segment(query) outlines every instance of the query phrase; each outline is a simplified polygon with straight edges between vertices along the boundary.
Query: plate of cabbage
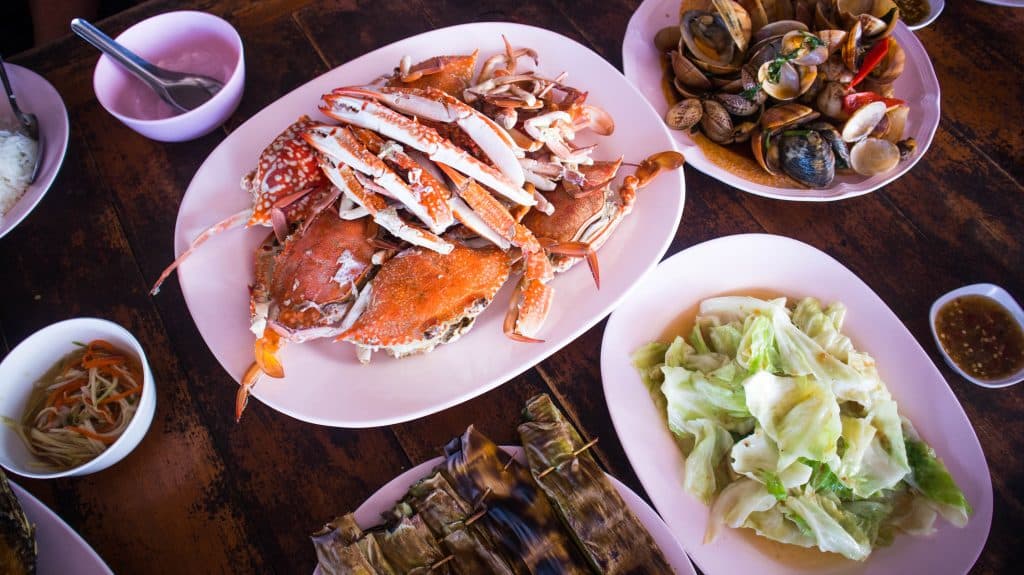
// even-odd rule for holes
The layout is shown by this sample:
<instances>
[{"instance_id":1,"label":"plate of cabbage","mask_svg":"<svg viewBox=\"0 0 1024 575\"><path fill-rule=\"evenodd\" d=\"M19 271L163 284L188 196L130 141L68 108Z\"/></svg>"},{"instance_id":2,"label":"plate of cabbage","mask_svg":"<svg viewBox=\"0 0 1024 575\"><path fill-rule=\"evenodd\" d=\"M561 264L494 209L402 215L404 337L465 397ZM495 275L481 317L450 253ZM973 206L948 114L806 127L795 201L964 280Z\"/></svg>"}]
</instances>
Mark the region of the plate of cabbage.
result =
<instances>
[{"instance_id":1,"label":"plate of cabbage","mask_svg":"<svg viewBox=\"0 0 1024 575\"><path fill-rule=\"evenodd\" d=\"M969 572L985 544L992 517L992 487L985 458L971 423L940 373L903 323L867 285L843 265L812 246L780 236L749 234L716 239L693 247L664 261L635 289L609 320L602 347L602 376L610 414L625 451L657 510L704 573L733 573L756 566L759 573L814 573Z\"/></svg>"}]
</instances>

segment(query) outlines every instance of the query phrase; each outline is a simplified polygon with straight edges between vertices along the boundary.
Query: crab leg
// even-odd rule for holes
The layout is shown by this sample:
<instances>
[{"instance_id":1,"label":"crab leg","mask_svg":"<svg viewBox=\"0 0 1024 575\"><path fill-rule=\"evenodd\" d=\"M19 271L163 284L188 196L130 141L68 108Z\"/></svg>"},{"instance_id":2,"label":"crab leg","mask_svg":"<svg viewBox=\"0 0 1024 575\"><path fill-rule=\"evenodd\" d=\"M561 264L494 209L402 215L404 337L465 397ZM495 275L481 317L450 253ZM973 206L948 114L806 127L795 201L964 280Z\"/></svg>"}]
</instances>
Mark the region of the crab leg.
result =
<instances>
[{"instance_id":1,"label":"crab leg","mask_svg":"<svg viewBox=\"0 0 1024 575\"><path fill-rule=\"evenodd\" d=\"M510 248L510 242L495 230L460 197L454 193L449 198L449 205L455 218L466 227L471 230L479 236L496 245L504 251ZM423 170L423 177L429 177L439 182L444 177L439 170L437 165L432 162L420 152L412 151L407 156ZM464 178L460 173L450 170L455 174Z\"/></svg>"},{"instance_id":2,"label":"crab leg","mask_svg":"<svg viewBox=\"0 0 1024 575\"><path fill-rule=\"evenodd\" d=\"M517 159L523 154L507 131L482 113L442 91L429 88L422 90L415 89L366 86L362 87L349 87L337 89L332 93L363 98L371 98L384 103L397 111L417 117L444 123L454 123L467 134L510 182L517 187L522 187L525 179Z\"/></svg>"},{"instance_id":3,"label":"crab leg","mask_svg":"<svg viewBox=\"0 0 1024 575\"><path fill-rule=\"evenodd\" d=\"M513 183L498 170L482 162L440 135L437 131L385 106L379 105L371 99L363 99L336 93L324 95L320 110L326 115L334 119L369 129L425 153L433 161L448 164L512 201L524 205L535 205L536 201L532 195Z\"/></svg>"},{"instance_id":4,"label":"crab leg","mask_svg":"<svg viewBox=\"0 0 1024 575\"><path fill-rule=\"evenodd\" d=\"M449 253L453 246L438 236L427 231L406 224L399 216L393 207L389 207L384 199L361 185L350 167L345 165L338 166L325 158L321 165L327 177L344 195L370 214L375 222L395 236L410 243L442 253Z\"/></svg>"},{"instance_id":5,"label":"crab leg","mask_svg":"<svg viewBox=\"0 0 1024 575\"><path fill-rule=\"evenodd\" d=\"M404 205L436 234L442 232L454 222L445 198L440 190L431 190L427 188L413 189L379 158L370 152L365 147L348 128L333 126L316 126L302 135L310 145L336 162L347 164L356 170L373 178L374 182L382 187L393 197Z\"/></svg>"},{"instance_id":6,"label":"crab leg","mask_svg":"<svg viewBox=\"0 0 1024 575\"><path fill-rule=\"evenodd\" d=\"M242 226L248 222L253 214L253 210L249 208L231 215L219 222L206 229L195 238L187 249L172 262L161 274L150 291L151 296L159 293L162 283L197 249L210 238L221 232Z\"/></svg>"}]
</instances>

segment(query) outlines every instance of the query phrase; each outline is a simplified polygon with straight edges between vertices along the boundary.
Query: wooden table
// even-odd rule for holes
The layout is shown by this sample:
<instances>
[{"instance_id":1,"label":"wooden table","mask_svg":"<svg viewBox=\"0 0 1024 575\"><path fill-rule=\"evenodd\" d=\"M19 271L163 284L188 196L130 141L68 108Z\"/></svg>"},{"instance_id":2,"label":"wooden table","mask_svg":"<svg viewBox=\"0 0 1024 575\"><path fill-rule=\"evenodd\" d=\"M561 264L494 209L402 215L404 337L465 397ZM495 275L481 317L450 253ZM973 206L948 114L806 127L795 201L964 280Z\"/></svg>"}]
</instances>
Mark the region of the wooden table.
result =
<instances>
[{"instance_id":1,"label":"wooden table","mask_svg":"<svg viewBox=\"0 0 1024 575\"><path fill-rule=\"evenodd\" d=\"M223 130L188 144L163 144L143 139L108 115L94 98L90 77L98 54L71 37L12 59L43 74L56 86L68 106L72 133L68 154L56 183L31 216L0 242L0 346L4 353L37 329L73 316L104 316L130 328L146 348L159 386L158 412L147 437L131 456L107 471L85 477L42 482L16 478L78 530L118 573L310 573L316 558L306 535L337 513L349 510L402 470L437 455L440 445L472 423L500 442L511 442L522 401L538 392L551 392L586 434L602 438L596 453L609 470L636 490L640 488L612 428L600 388L599 355L603 322L539 365L488 394L433 416L391 427L355 431L325 428L299 422L253 401L240 425L230 416L236 385L218 364L198 334L174 280L154 299L146 290L172 256L172 233L178 205L195 170L229 131L274 100L321 73L380 46L434 28L478 20L507 20L547 27L585 44L621 67L621 40L636 0L532 0L510 10L508 2L292 1L196 0L183 4L226 17L241 32L247 51L247 89L241 106ZM973 572L1006 573L1022 556L1024 467L1018 458L1024 444L1024 385L997 391L972 386L946 367L932 342L927 317L930 303L944 291L969 283L991 280L1024 299L1024 40L1024 12L960 0L948 3L939 21L918 34L931 54L942 88L942 121L930 150L910 173L877 193L833 204L801 204L768 200L737 191L687 167L686 210L669 254L715 237L744 232L768 232L791 236L825 250L862 277L901 317L945 375L973 423L988 458L996 501L991 536ZM178 8L178 1L154 0L99 24L111 36L150 15Z\"/></svg>"}]
</instances>

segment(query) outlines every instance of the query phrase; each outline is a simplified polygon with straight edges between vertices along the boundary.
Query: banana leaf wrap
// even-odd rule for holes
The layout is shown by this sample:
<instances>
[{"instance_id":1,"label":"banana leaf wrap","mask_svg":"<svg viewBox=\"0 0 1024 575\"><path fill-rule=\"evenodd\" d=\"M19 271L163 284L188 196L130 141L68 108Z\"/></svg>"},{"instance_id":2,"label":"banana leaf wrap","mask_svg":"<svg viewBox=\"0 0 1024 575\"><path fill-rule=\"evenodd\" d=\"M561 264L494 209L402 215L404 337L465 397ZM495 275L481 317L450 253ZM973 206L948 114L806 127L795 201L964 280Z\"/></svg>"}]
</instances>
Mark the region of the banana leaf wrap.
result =
<instances>
[{"instance_id":1,"label":"banana leaf wrap","mask_svg":"<svg viewBox=\"0 0 1024 575\"><path fill-rule=\"evenodd\" d=\"M588 451L574 455L585 443L572 424L568 422L545 393L529 400L524 411L525 421L518 429L533 476L546 494L592 566L598 573L609 575L664 573L673 572L662 552L641 522L631 511ZM541 477L550 467L554 469Z\"/></svg>"},{"instance_id":2,"label":"banana leaf wrap","mask_svg":"<svg viewBox=\"0 0 1024 575\"><path fill-rule=\"evenodd\" d=\"M357 542L363 537L363 532L356 522L352 514L347 514L328 523L319 531L311 537L316 551L322 575L377 575L389 571L380 572L376 570Z\"/></svg>"},{"instance_id":3,"label":"banana leaf wrap","mask_svg":"<svg viewBox=\"0 0 1024 575\"><path fill-rule=\"evenodd\" d=\"M528 471L491 441L470 426L462 436L453 440L445 447L446 461L443 471L460 496L486 512L474 525L479 525L502 550L502 555L511 561L517 573L530 573L536 575L586 574L591 573L586 560L579 552L545 496L541 492Z\"/></svg>"},{"instance_id":4,"label":"banana leaf wrap","mask_svg":"<svg viewBox=\"0 0 1024 575\"><path fill-rule=\"evenodd\" d=\"M452 572L446 563L434 569L432 567L448 555L439 547L433 535L422 519L417 515L402 517L397 523L379 531L375 531L369 534L377 543L387 561L397 573L411 575L427 574L444 575Z\"/></svg>"},{"instance_id":5,"label":"banana leaf wrap","mask_svg":"<svg viewBox=\"0 0 1024 575\"><path fill-rule=\"evenodd\" d=\"M19 501L10 486L4 472L0 470L0 573L7 575L36 574L37 552L35 534L35 530L25 514Z\"/></svg>"},{"instance_id":6,"label":"banana leaf wrap","mask_svg":"<svg viewBox=\"0 0 1024 575\"><path fill-rule=\"evenodd\" d=\"M515 573L505 560L485 532L472 525L466 525L465 521L472 515L471 504L460 497L442 474L439 472L414 484L406 497L406 502L417 512L437 538L441 541L441 545L453 558L450 563L453 571L460 575L514 575Z\"/></svg>"}]
</instances>

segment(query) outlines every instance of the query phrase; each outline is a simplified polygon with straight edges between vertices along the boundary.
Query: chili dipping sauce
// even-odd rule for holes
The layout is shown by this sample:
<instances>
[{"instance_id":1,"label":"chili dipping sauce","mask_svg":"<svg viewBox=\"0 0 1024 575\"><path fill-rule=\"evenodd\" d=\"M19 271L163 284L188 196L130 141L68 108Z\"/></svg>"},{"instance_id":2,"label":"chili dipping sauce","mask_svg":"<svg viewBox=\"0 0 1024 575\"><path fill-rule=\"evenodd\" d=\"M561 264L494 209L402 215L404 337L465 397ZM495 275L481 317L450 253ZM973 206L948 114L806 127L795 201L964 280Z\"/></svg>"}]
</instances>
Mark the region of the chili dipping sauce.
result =
<instances>
[{"instance_id":1,"label":"chili dipping sauce","mask_svg":"<svg viewBox=\"0 0 1024 575\"><path fill-rule=\"evenodd\" d=\"M1014 374L1024 366L1024 334L1019 324L1007 309L992 298L978 295L966 295L954 299L945 304L936 315L935 328L942 346L954 362L965 372L975 378L986 380L998 380Z\"/></svg>"}]
</instances>

